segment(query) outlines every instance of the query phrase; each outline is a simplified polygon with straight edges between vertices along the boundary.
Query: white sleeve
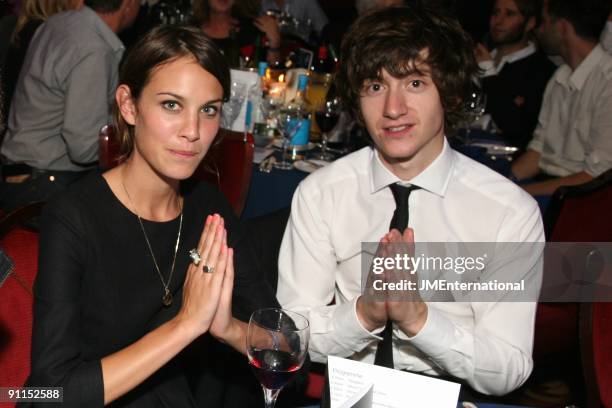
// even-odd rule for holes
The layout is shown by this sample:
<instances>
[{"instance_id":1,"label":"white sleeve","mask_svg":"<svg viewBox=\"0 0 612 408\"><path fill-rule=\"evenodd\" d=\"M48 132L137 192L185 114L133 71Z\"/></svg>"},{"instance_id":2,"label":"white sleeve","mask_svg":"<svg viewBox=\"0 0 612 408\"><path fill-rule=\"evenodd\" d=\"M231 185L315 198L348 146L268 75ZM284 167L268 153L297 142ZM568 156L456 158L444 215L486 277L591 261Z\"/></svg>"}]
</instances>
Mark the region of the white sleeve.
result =
<instances>
[{"instance_id":1,"label":"white sleeve","mask_svg":"<svg viewBox=\"0 0 612 408\"><path fill-rule=\"evenodd\" d=\"M379 341L379 337L363 328L359 321L355 310L357 298L340 305L330 305L334 297L336 266L336 257L333 245L330 239L330 214L325 214L325 209L333 209L333 203L325 201L334 198L321 196L318 192L308 191L303 182L294 194L290 219L287 226L279 254L279 276L277 297L283 308L302 313L309 319L311 336L309 350L313 361L326 362L328 355L348 357L360 351L373 341Z\"/></svg>"},{"instance_id":2,"label":"white sleeve","mask_svg":"<svg viewBox=\"0 0 612 408\"><path fill-rule=\"evenodd\" d=\"M409 342L427 355L432 362L452 376L466 380L473 389L486 394L503 395L519 387L529 376L533 366L532 353L536 305L535 301L514 301L489 302L475 301L469 302L474 317L469 323L458 324L442 311L429 304L427 321L421 331L412 337L408 337L402 332L396 329L393 334L401 341ZM510 243L523 242L524 256L517 256L509 251L503 251L502 256L495 260L489 280L496 277L503 277L511 274L520 279L524 279L526 288L532 288L534 293L539 293L542 278L544 233L540 214L536 203L531 198L525 211L509 215L503 224L507 226L498 238L498 242Z\"/></svg>"}]
</instances>

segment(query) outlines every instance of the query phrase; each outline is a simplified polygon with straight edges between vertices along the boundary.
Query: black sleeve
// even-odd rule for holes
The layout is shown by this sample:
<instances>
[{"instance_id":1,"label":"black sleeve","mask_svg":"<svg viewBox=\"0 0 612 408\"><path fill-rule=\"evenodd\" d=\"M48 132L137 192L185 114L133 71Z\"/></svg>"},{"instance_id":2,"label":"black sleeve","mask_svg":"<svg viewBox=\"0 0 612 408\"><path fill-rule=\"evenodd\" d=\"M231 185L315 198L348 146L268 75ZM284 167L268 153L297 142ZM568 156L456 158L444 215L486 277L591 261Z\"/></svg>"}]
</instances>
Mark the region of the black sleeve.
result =
<instances>
[{"instance_id":1,"label":"black sleeve","mask_svg":"<svg viewBox=\"0 0 612 408\"><path fill-rule=\"evenodd\" d=\"M83 347L79 337L81 322L81 283L85 269L87 252L85 234L81 219L82 211L68 200L61 200L47 205L41 217L41 228L39 258L39 269L34 288L34 311L32 341L32 370L28 385L63 387L63 404L57 405L64 407L92 407L103 406L103 380L100 360L86 361L82 356Z\"/></svg>"}]
</instances>

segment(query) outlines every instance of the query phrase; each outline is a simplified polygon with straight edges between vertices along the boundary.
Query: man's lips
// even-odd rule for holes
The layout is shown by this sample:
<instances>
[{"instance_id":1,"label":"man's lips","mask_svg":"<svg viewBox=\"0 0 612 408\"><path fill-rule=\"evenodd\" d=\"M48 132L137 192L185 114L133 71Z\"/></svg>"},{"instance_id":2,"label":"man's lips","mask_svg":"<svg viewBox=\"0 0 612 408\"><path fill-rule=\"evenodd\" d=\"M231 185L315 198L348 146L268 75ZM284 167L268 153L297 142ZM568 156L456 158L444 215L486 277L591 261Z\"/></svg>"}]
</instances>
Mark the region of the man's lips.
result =
<instances>
[{"instance_id":1,"label":"man's lips","mask_svg":"<svg viewBox=\"0 0 612 408\"><path fill-rule=\"evenodd\" d=\"M401 124L403 125L386 126L382 128L385 135L388 136L401 136L405 134L411 130L413 128L414 124Z\"/></svg>"}]
</instances>

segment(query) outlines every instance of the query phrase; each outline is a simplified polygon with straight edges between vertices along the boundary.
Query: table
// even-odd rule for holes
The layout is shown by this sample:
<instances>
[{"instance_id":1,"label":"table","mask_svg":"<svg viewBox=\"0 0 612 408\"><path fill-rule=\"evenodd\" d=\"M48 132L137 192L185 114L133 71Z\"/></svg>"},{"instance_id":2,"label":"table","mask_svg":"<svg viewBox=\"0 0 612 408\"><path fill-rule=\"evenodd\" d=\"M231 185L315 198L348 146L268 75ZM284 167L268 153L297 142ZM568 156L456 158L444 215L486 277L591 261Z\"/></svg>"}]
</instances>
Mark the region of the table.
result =
<instances>
[{"instance_id":1,"label":"table","mask_svg":"<svg viewBox=\"0 0 612 408\"><path fill-rule=\"evenodd\" d=\"M298 170L284 170L274 169L269 173L259 172L259 165L253 165L251 182L244 209L242 215L242 219L247 219L252 218L272 212L276 210L290 206L293 194L298 185L308 174Z\"/></svg>"}]
</instances>

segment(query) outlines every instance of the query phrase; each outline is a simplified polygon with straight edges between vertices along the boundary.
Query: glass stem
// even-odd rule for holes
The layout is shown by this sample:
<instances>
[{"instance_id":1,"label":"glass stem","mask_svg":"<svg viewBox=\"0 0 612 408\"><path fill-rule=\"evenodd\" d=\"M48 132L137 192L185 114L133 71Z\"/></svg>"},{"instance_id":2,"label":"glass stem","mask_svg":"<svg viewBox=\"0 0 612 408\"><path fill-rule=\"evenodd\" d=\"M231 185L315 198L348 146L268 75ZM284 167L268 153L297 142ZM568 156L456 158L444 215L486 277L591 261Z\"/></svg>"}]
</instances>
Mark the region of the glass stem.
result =
<instances>
[{"instance_id":1,"label":"glass stem","mask_svg":"<svg viewBox=\"0 0 612 408\"><path fill-rule=\"evenodd\" d=\"M269 389L265 387L262 386L264 393L265 407L268 408L274 408L277 397L281 390L282 389Z\"/></svg>"}]
</instances>

